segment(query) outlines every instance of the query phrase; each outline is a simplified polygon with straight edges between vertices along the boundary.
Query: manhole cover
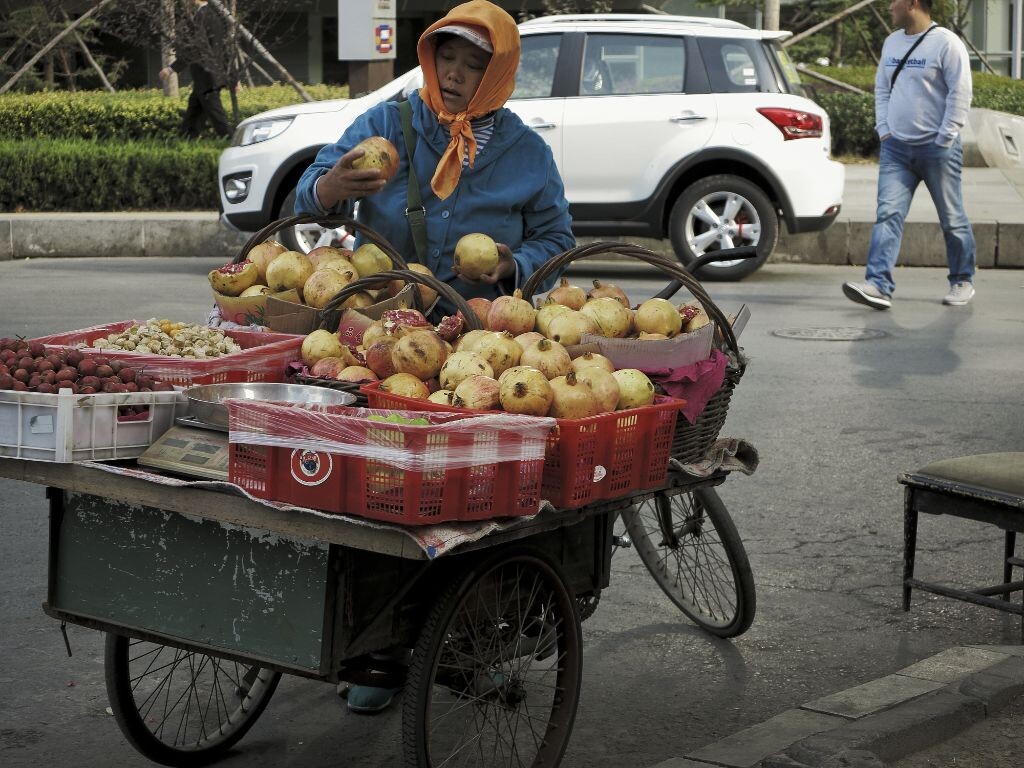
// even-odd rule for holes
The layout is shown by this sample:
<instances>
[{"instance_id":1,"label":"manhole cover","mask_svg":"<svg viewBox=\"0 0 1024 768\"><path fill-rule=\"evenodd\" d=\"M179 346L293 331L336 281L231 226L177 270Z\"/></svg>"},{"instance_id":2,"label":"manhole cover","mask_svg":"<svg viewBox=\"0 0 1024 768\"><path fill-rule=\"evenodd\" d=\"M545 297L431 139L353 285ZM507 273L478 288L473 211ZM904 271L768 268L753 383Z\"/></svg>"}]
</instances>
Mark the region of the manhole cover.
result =
<instances>
[{"instance_id":1,"label":"manhole cover","mask_svg":"<svg viewBox=\"0 0 1024 768\"><path fill-rule=\"evenodd\" d=\"M850 327L813 327L811 328L790 328L778 329L772 332L775 336L792 339L835 341L857 341L883 338L889 334L881 330Z\"/></svg>"}]
</instances>

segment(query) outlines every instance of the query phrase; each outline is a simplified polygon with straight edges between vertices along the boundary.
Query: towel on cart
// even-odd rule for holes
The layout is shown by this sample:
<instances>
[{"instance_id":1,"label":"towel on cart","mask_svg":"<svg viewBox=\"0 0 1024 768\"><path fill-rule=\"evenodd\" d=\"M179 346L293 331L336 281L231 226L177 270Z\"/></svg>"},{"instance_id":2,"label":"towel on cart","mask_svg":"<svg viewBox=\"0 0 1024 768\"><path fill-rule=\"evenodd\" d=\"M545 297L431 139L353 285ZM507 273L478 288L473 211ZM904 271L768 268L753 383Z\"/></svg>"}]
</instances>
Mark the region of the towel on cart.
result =
<instances>
[{"instance_id":1,"label":"towel on cart","mask_svg":"<svg viewBox=\"0 0 1024 768\"><path fill-rule=\"evenodd\" d=\"M759 460L758 452L754 446L745 440L736 438L719 438L709 448L702 459L692 463L684 464L674 459L670 460L670 466L693 476L700 477L707 477L719 471L738 471L748 475L755 473Z\"/></svg>"}]
</instances>

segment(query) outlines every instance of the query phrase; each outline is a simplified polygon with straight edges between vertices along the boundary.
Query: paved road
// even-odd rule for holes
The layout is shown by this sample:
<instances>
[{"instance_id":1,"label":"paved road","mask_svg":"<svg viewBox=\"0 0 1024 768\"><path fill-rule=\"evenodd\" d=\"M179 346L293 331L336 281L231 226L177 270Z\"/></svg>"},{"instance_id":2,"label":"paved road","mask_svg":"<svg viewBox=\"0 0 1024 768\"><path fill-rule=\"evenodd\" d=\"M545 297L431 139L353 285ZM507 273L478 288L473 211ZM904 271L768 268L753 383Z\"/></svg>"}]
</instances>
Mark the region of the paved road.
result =
<instances>
[{"instance_id":1,"label":"paved road","mask_svg":"<svg viewBox=\"0 0 1024 768\"><path fill-rule=\"evenodd\" d=\"M687 622L657 590L631 550L615 555L612 582L596 615L585 624L585 672L580 710L565 767L649 766L694 750L803 702L866 682L955 645L1017 643L1017 623L1008 617L921 595L908 615L899 610L902 501L895 474L936 459L962 454L1022 449L1024 405L1020 396L1020 373L1024 368L1024 271L984 271L978 277L978 300L968 309L944 308L937 302L946 289L942 269L899 270L900 301L889 314L859 308L842 298L838 284L861 274L854 268L770 264L744 283L708 286L727 312L746 302L754 315L741 340L752 362L735 396L724 433L747 438L761 451L761 467L754 476L733 478L720 490L747 544L758 587L758 616L750 632L732 642L709 638ZM74 658L66 658L59 628L39 608L46 591L46 508L41 488L0 480L0 746L0 765L21 767L57 761L98 768L141 765L105 710L101 640L95 632L69 626ZM8 288L0 309L0 335L44 333L110 320L159 316L198 321L208 305L204 276L211 259L37 260L0 263L0 283ZM243 766L394 766L398 761L399 713L363 719L347 713L330 686L288 678L232 762ZM964 524L922 522L919 558L921 577L950 571L973 583L996 577L1001 540ZM781 328L880 329L885 337L859 342L790 340L772 334ZM647 273L613 278L639 301L661 284Z\"/></svg>"}]
</instances>

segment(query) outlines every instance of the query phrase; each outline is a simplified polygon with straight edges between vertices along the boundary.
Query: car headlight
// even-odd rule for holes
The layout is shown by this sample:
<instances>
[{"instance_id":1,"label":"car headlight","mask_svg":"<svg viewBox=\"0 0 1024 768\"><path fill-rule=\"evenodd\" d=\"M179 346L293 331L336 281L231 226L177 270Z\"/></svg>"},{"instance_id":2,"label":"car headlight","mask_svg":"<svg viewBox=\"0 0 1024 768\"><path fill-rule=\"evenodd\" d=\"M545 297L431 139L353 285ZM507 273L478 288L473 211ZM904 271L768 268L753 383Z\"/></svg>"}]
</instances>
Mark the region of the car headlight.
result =
<instances>
[{"instance_id":1,"label":"car headlight","mask_svg":"<svg viewBox=\"0 0 1024 768\"><path fill-rule=\"evenodd\" d=\"M236 130L232 142L232 146L245 146L271 139L279 135L289 127L293 121L294 117L272 118L262 120L255 120L243 124Z\"/></svg>"}]
</instances>

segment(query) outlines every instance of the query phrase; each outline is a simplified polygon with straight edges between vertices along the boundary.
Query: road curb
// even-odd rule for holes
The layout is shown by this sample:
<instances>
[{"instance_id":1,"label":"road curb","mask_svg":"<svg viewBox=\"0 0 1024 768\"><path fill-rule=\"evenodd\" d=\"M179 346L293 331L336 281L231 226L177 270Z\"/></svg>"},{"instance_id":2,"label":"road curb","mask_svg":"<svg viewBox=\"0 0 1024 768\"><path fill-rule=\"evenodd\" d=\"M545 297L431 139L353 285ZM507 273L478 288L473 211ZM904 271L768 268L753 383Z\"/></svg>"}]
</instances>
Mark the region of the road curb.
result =
<instances>
[{"instance_id":1,"label":"road curb","mask_svg":"<svg viewBox=\"0 0 1024 768\"><path fill-rule=\"evenodd\" d=\"M884 768L885 762L895 760L952 737L973 724L1002 710L1024 691L1024 646L957 646L886 677L807 703L685 755L662 762L650 768L823 768L845 766L852 768Z\"/></svg>"}]
</instances>

